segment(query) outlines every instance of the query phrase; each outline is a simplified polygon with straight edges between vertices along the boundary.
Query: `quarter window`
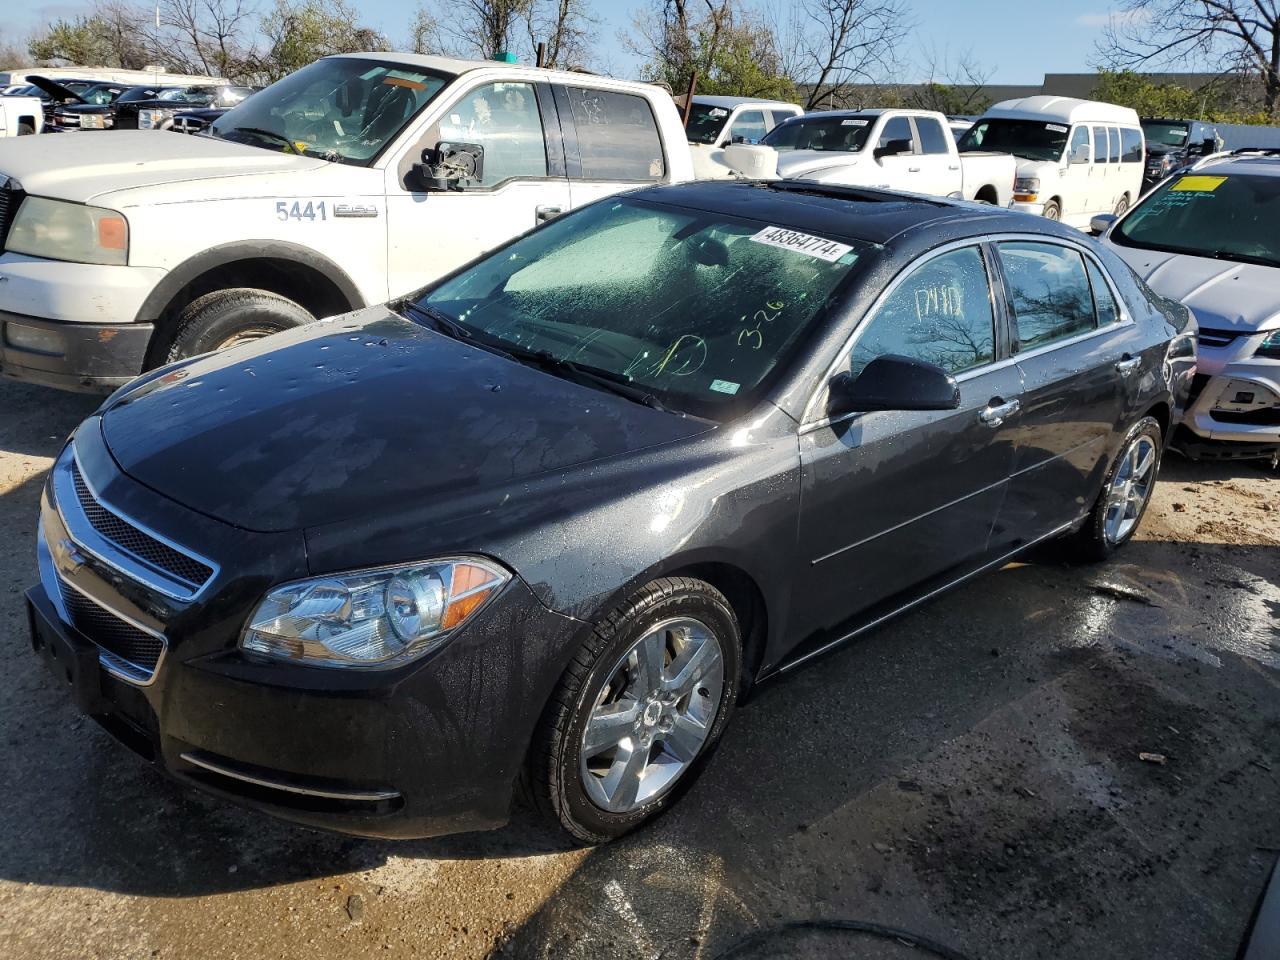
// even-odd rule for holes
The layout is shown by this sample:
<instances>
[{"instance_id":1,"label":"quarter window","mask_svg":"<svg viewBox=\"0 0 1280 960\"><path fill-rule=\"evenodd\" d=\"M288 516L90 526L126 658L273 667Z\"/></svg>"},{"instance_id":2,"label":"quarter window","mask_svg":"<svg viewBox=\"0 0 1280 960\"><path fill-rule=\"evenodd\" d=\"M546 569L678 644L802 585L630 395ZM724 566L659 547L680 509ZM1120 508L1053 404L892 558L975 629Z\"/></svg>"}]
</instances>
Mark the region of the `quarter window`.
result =
<instances>
[{"instance_id":1,"label":"quarter window","mask_svg":"<svg viewBox=\"0 0 1280 960\"><path fill-rule=\"evenodd\" d=\"M764 136L767 130L763 111L744 111L734 121L730 130L730 140L740 137L749 143L756 143Z\"/></svg>"},{"instance_id":2,"label":"quarter window","mask_svg":"<svg viewBox=\"0 0 1280 960\"><path fill-rule=\"evenodd\" d=\"M1005 242L998 245L1014 313L1017 349L1026 350L1071 337L1095 328L1093 300L1081 253L1058 245L1032 242Z\"/></svg>"},{"instance_id":3,"label":"quarter window","mask_svg":"<svg viewBox=\"0 0 1280 960\"><path fill-rule=\"evenodd\" d=\"M1121 162L1126 163L1141 163L1143 159L1143 143L1141 131L1135 128L1120 128L1122 149Z\"/></svg>"},{"instance_id":4,"label":"quarter window","mask_svg":"<svg viewBox=\"0 0 1280 960\"><path fill-rule=\"evenodd\" d=\"M601 90L569 87L566 91L575 123L583 178L620 181L660 181L666 173L661 143L651 108L643 97Z\"/></svg>"},{"instance_id":5,"label":"quarter window","mask_svg":"<svg viewBox=\"0 0 1280 960\"><path fill-rule=\"evenodd\" d=\"M1085 260L1093 297L1098 326L1102 327L1116 322L1119 318L1119 312L1112 292L1101 271L1093 261L1086 258Z\"/></svg>"},{"instance_id":6,"label":"quarter window","mask_svg":"<svg viewBox=\"0 0 1280 960\"><path fill-rule=\"evenodd\" d=\"M946 154L950 153L947 137L943 130L940 122L934 119L925 117L916 117L915 121L922 148L923 154Z\"/></svg>"},{"instance_id":7,"label":"quarter window","mask_svg":"<svg viewBox=\"0 0 1280 960\"><path fill-rule=\"evenodd\" d=\"M547 175L546 149L541 118L533 86L527 83L500 82L481 86L466 95L448 111L440 126L440 140L479 144L484 148L482 177L477 186L490 187L514 178L539 178Z\"/></svg>"},{"instance_id":8,"label":"quarter window","mask_svg":"<svg viewBox=\"0 0 1280 960\"><path fill-rule=\"evenodd\" d=\"M918 267L899 284L867 322L856 341L850 359L850 373L856 377L870 361L882 355L895 354L931 362L954 374L994 360L994 315L987 272L981 251L975 247L968 247L935 257Z\"/></svg>"}]
</instances>

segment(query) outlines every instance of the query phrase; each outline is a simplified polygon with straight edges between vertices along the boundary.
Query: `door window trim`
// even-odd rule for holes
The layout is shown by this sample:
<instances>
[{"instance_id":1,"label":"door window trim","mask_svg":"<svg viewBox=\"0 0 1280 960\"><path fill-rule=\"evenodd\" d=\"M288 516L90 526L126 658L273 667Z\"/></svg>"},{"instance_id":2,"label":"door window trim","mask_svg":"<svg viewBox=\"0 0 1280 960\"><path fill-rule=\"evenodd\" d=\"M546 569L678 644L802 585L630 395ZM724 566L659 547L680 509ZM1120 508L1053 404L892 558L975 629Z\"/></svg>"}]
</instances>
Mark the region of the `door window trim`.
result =
<instances>
[{"instance_id":1,"label":"door window trim","mask_svg":"<svg viewBox=\"0 0 1280 960\"><path fill-rule=\"evenodd\" d=\"M851 353L869 318L875 315L883 303L914 270L938 256L969 246L981 247L988 275L996 326L996 360L955 375L958 384L1056 349L1060 349L1134 325L1135 321L1106 266L1085 245L1070 239L1037 234L1000 233L952 241L933 249L904 267L885 287L863 314L826 369L811 393L800 418L799 434L804 435L820 428L845 421L861 414L849 413L833 419L828 417L810 419L814 407L841 365ZM1021 353L1011 353L1013 315L1003 267L995 244L1010 241L1054 243L1077 252L1093 261L1105 279L1116 303L1119 316L1116 322L1094 328L1068 339L1052 342Z\"/></svg>"}]
</instances>

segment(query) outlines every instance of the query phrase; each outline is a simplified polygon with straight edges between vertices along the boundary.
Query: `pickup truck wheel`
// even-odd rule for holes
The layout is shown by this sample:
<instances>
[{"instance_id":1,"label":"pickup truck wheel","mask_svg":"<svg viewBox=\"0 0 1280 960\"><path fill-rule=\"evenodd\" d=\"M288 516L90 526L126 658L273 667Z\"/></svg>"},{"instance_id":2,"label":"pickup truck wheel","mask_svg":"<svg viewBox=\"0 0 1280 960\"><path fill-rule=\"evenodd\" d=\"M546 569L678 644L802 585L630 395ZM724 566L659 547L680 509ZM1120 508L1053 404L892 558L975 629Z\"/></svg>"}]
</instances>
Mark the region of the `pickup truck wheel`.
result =
<instances>
[{"instance_id":1,"label":"pickup truck wheel","mask_svg":"<svg viewBox=\"0 0 1280 960\"><path fill-rule=\"evenodd\" d=\"M1057 221L1061 220L1061 210L1057 201L1053 200L1047 202L1044 206L1042 215L1047 219Z\"/></svg>"},{"instance_id":2,"label":"pickup truck wheel","mask_svg":"<svg viewBox=\"0 0 1280 960\"><path fill-rule=\"evenodd\" d=\"M165 357L168 362L229 348L313 321L314 316L295 302L279 295L261 290L242 288L214 291L193 301L180 313L173 337Z\"/></svg>"},{"instance_id":3,"label":"pickup truck wheel","mask_svg":"<svg viewBox=\"0 0 1280 960\"><path fill-rule=\"evenodd\" d=\"M34 135L36 132L35 128L32 123L25 122L19 122L17 130L17 136Z\"/></svg>"}]
</instances>

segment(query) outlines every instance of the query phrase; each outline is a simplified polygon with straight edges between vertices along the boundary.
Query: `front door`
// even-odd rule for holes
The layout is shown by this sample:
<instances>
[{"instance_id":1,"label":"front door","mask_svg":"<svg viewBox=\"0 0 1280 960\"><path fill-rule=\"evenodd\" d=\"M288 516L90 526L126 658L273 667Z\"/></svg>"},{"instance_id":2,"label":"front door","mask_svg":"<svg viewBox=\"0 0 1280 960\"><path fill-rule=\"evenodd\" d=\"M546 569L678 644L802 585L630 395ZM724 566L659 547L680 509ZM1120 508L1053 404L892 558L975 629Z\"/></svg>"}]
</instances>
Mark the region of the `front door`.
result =
<instances>
[{"instance_id":1,"label":"front door","mask_svg":"<svg viewBox=\"0 0 1280 960\"><path fill-rule=\"evenodd\" d=\"M919 177L921 169L916 150L913 127L908 116L894 115L884 121L874 141L873 164L866 175L871 181L868 186L916 192L924 192ZM888 150L896 151L892 153L881 153Z\"/></svg>"},{"instance_id":2,"label":"front door","mask_svg":"<svg viewBox=\"0 0 1280 960\"><path fill-rule=\"evenodd\" d=\"M414 146L386 170L388 250L388 296L404 295L570 207L569 188L564 169L554 105L545 93L540 99L537 85L524 82L489 82L464 92ZM477 144L484 148L481 177L459 182L459 189L428 190L414 177L413 166L424 148L433 148L441 142ZM546 130L555 131L549 141Z\"/></svg>"},{"instance_id":3,"label":"front door","mask_svg":"<svg viewBox=\"0 0 1280 960\"><path fill-rule=\"evenodd\" d=\"M802 468L800 547L804 560L792 609L800 635L835 628L864 610L929 578L962 570L985 555L1013 461L1020 377L1013 364L997 364L996 314L983 249L975 245L937 254L903 275L859 329L848 357L837 366L857 375L876 355L897 354L937 363L958 378L962 402L956 410L921 412L870 412L824 421L821 397L801 430L800 449Z\"/></svg>"},{"instance_id":4,"label":"front door","mask_svg":"<svg viewBox=\"0 0 1280 960\"><path fill-rule=\"evenodd\" d=\"M1090 206L1091 202L1090 192L1095 188L1093 182L1095 146L1091 146L1089 126L1079 125L1072 129L1061 173L1060 194L1062 202L1062 218L1067 222L1078 223ZM1081 153L1086 158L1084 162L1073 162ZM1105 141L1101 147L1105 155Z\"/></svg>"}]
</instances>

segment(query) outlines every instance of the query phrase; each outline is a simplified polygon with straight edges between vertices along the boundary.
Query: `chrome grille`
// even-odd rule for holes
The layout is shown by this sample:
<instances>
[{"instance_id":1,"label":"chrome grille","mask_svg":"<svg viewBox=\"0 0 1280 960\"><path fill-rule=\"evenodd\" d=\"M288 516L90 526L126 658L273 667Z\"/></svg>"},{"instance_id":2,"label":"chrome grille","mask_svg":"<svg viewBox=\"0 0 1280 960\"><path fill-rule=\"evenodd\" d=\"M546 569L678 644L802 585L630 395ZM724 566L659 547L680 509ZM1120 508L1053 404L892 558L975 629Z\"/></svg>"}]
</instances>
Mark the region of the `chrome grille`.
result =
<instances>
[{"instance_id":1,"label":"chrome grille","mask_svg":"<svg viewBox=\"0 0 1280 960\"><path fill-rule=\"evenodd\" d=\"M78 463L72 461L71 470L76 496L87 521L99 534L121 550L163 571L186 584L194 592L213 576L214 570L205 564L173 548L145 532L104 507L95 497L81 474Z\"/></svg>"},{"instance_id":2,"label":"chrome grille","mask_svg":"<svg viewBox=\"0 0 1280 960\"><path fill-rule=\"evenodd\" d=\"M160 637L142 630L84 595L59 578L58 585L62 601L71 624L99 647L104 665L131 680L144 683L149 682L153 676L166 647L165 641Z\"/></svg>"},{"instance_id":3,"label":"chrome grille","mask_svg":"<svg viewBox=\"0 0 1280 960\"><path fill-rule=\"evenodd\" d=\"M174 118L172 129L179 132L190 134L194 134L200 132L206 126L205 121L196 117L178 116Z\"/></svg>"},{"instance_id":4,"label":"chrome grille","mask_svg":"<svg viewBox=\"0 0 1280 960\"><path fill-rule=\"evenodd\" d=\"M1203 346L1218 347L1225 347L1234 342L1241 334L1233 331L1212 329L1201 327L1198 332L1198 343Z\"/></svg>"}]
</instances>

